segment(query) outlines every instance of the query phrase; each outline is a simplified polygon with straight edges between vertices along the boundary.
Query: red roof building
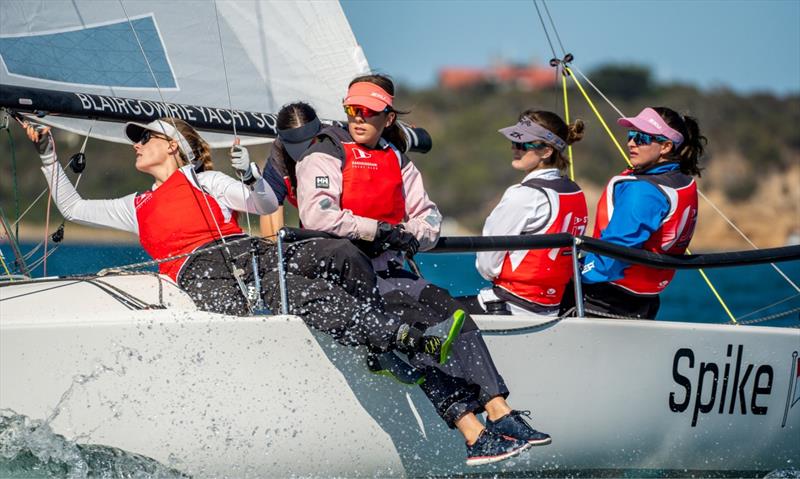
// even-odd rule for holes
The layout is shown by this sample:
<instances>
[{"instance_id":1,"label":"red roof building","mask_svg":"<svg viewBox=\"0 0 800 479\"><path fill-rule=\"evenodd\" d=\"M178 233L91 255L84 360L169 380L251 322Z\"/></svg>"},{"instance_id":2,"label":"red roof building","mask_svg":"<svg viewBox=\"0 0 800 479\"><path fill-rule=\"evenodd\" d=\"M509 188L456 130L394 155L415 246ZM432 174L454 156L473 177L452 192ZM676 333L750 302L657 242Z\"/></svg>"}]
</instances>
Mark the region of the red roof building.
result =
<instances>
[{"instance_id":1,"label":"red roof building","mask_svg":"<svg viewBox=\"0 0 800 479\"><path fill-rule=\"evenodd\" d=\"M551 67L544 67L532 65L525 66L506 64L498 64L498 65L486 68L450 67L441 68L438 75L440 87L451 89L459 89L484 84L494 84L512 86L525 90L534 90L552 87L557 80L555 70Z\"/></svg>"}]
</instances>

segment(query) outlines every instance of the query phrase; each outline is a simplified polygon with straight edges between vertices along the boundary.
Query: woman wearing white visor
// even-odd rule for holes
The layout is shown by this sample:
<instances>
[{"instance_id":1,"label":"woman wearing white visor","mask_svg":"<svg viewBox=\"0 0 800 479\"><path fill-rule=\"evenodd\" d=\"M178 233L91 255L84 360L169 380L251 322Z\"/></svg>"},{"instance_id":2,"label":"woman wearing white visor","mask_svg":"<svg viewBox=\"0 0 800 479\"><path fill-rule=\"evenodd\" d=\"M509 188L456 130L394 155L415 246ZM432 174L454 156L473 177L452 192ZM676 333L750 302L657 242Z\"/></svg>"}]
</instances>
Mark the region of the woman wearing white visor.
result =
<instances>
[{"instance_id":1,"label":"woman wearing white visor","mask_svg":"<svg viewBox=\"0 0 800 479\"><path fill-rule=\"evenodd\" d=\"M613 243L661 254L681 255L685 252L693 235L697 217L697 188L693 176L700 176L699 159L703 154L706 138L700 134L697 121L689 116L683 116L666 107L647 107L635 117L618 119L618 125L629 128L627 145L632 166L610 180L598 203L595 224L594 236ZM636 265L589 253L585 258L582 279L587 315L611 315L654 320L660 305L659 295L674 277L675 271Z\"/></svg>"},{"instance_id":2,"label":"woman wearing white visor","mask_svg":"<svg viewBox=\"0 0 800 479\"><path fill-rule=\"evenodd\" d=\"M583 234L586 228L588 216L585 197L579 186L562 174L570 164L564 154L566 147L582 138L584 125L580 119L568 126L557 114L547 111L527 110L521 114L516 125L498 130L510 141L513 155L511 167L526 174L521 182L507 189L499 203L487 218L483 231L483 236L524 235L558 233ZM493 282L493 287L482 291L478 298L484 309L497 313L556 315L566 286L572 275L571 248L555 248L523 251L503 251L481 252L477 254L476 266L482 277Z\"/></svg>"}]
</instances>

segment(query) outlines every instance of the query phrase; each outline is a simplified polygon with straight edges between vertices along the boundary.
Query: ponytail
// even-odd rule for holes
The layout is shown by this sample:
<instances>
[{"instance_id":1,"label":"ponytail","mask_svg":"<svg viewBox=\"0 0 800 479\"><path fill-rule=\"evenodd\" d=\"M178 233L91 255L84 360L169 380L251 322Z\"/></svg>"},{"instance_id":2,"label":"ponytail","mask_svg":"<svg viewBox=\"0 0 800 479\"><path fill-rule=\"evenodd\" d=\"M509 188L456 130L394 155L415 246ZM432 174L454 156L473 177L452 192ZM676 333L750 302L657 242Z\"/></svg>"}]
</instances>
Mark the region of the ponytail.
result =
<instances>
[{"instance_id":1,"label":"ponytail","mask_svg":"<svg viewBox=\"0 0 800 479\"><path fill-rule=\"evenodd\" d=\"M697 120L693 117L687 115L682 116L673 110L665 107L655 107L653 108L670 127L678 131L683 136L684 140L676 149L673 145L673 149L664 156L669 160L678 162L682 173L692 176L700 177L702 169L699 166L699 161L704 153L707 142L707 138L701 134Z\"/></svg>"}]
</instances>

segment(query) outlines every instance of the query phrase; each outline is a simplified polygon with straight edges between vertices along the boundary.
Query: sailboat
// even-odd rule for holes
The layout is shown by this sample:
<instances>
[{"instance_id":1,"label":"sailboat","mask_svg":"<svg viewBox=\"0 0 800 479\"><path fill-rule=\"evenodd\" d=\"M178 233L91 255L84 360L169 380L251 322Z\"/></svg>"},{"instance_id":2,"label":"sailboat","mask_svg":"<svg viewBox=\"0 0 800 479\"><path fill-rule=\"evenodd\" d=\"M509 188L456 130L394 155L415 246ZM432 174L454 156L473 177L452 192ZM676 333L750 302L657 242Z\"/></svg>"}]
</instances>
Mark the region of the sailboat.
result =
<instances>
[{"instance_id":1,"label":"sailboat","mask_svg":"<svg viewBox=\"0 0 800 479\"><path fill-rule=\"evenodd\" d=\"M199 311L190 298L165 276L126 269L97 275L16 280L0 282L0 410L34 419L77 443L105 445L146 456L192 477L374 476L448 476L468 474L459 435L443 424L420 390L366 372L363 349L339 346L326 335L309 329L300 318L284 314L235 317ZM489 315L475 317L519 408L532 410L537 426L553 435L553 444L477 472L506 475L643 474L756 476L792 465L800 455L800 330L781 328L675 322ZM152 118L168 111L195 124L214 145L229 147L236 133L247 144L268 141L276 109L291 100L306 99L333 122L339 117L339 98L349 79L369 68L338 3L271 1L177 2L120 0L116 2L7 0L0 4L0 104L59 128L110 141L124 141L118 121ZM550 237L442 238L437 252L570 247L673 268L715 267L799 259L800 247L671 258L630 251L589 238L561 234Z\"/></svg>"}]
</instances>

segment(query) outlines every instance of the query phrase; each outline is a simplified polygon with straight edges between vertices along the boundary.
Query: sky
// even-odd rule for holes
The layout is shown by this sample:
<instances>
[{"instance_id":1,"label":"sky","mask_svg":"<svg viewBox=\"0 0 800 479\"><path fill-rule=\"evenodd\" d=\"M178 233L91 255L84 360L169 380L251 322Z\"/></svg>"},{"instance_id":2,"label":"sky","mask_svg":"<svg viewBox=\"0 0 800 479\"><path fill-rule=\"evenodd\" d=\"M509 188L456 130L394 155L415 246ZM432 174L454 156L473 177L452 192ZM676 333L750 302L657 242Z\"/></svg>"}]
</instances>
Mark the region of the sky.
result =
<instances>
[{"instance_id":1,"label":"sky","mask_svg":"<svg viewBox=\"0 0 800 479\"><path fill-rule=\"evenodd\" d=\"M547 5L565 49L575 56L574 65L587 74L595 67L608 63L633 63L650 67L657 80L691 83L705 89L724 87L741 93L768 92L779 94L800 93L800 0L663 0L547 0ZM340 0L346 16L373 69L389 74L396 79L416 87L434 85L438 68L445 66L487 66L498 60L525 63L533 61L544 64L553 56L532 0ZM559 58L562 50L551 31L551 38ZM540 0L539 7L549 28L549 21Z\"/></svg>"}]
</instances>

